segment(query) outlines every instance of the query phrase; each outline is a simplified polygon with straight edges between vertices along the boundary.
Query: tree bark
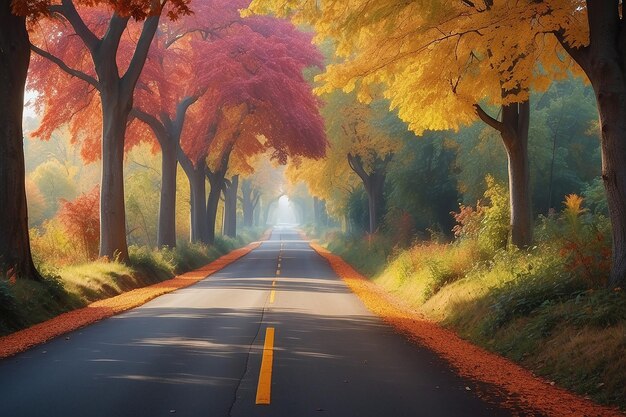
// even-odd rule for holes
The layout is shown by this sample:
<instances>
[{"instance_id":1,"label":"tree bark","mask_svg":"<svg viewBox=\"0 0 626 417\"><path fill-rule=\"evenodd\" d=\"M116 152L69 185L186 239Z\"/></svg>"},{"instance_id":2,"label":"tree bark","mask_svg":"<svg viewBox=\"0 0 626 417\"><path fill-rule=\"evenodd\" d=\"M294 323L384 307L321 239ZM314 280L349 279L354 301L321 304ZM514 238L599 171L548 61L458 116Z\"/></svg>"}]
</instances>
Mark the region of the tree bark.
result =
<instances>
[{"instance_id":1,"label":"tree bark","mask_svg":"<svg viewBox=\"0 0 626 417\"><path fill-rule=\"evenodd\" d=\"M210 243L206 233L206 214L207 210L206 189L206 182L205 178L204 167L198 167L189 172L185 171L187 174L190 186L190 202L191 216L190 220L191 224L190 233L190 241L195 242Z\"/></svg>"},{"instance_id":2,"label":"tree bark","mask_svg":"<svg viewBox=\"0 0 626 417\"><path fill-rule=\"evenodd\" d=\"M533 227L530 185L530 174L528 148L528 139L530 112L529 100L519 103L515 103L502 107L502 121L498 121L487 114L479 105L475 105L478 117L499 132L508 157L508 173L509 183L511 243L519 248L525 248L531 246L533 239Z\"/></svg>"},{"instance_id":3,"label":"tree bark","mask_svg":"<svg viewBox=\"0 0 626 417\"><path fill-rule=\"evenodd\" d=\"M223 190L225 207L225 222L224 234L232 238L236 238L237 220L237 199L239 179L239 175L234 175L226 185Z\"/></svg>"},{"instance_id":4,"label":"tree bark","mask_svg":"<svg viewBox=\"0 0 626 417\"><path fill-rule=\"evenodd\" d=\"M11 1L3 0L0 9L0 182L0 277L28 278L37 280L41 278L32 261L28 230L28 216L25 189L25 175L22 122L25 83L30 59L30 43L26 29L25 18L13 15L11 11Z\"/></svg>"},{"instance_id":5,"label":"tree bark","mask_svg":"<svg viewBox=\"0 0 626 417\"><path fill-rule=\"evenodd\" d=\"M232 139L223 151L218 163L218 167L213 171L205 166L205 173L206 177L209 181L211 187L207 203L205 236L208 244L213 244L215 240L215 227L219 200L225 185L225 177L228 170L228 166L231 153L239 136L239 132L234 134Z\"/></svg>"},{"instance_id":6,"label":"tree bark","mask_svg":"<svg viewBox=\"0 0 626 417\"><path fill-rule=\"evenodd\" d=\"M102 97L103 123L102 158L100 211L100 248L99 255L124 262L128 261L128 250L126 236L123 166L124 156L124 139L128 115L130 111L128 104L120 103L119 93L114 90L110 92L103 92Z\"/></svg>"},{"instance_id":7,"label":"tree bark","mask_svg":"<svg viewBox=\"0 0 626 417\"><path fill-rule=\"evenodd\" d=\"M162 157L161 188L159 210L157 238L157 246L160 248L167 247L174 248L176 245L176 199L177 165L178 167L176 148L170 143L165 145L161 143Z\"/></svg>"},{"instance_id":8,"label":"tree bark","mask_svg":"<svg viewBox=\"0 0 626 417\"><path fill-rule=\"evenodd\" d=\"M588 76L595 93L599 115L601 130L602 176L605 189L612 228L612 262L608 285L613 288L626 288L626 32L625 23L621 15L621 5L617 2L587 1L587 5L590 43L587 47L575 48L569 47L563 32L557 32L556 36L566 50L576 61Z\"/></svg>"},{"instance_id":9,"label":"tree bark","mask_svg":"<svg viewBox=\"0 0 626 417\"><path fill-rule=\"evenodd\" d=\"M209 179L210 187L206 210L206 220L205 227L206 243L211 244L215 243L215 227L220 196L224 187L224 182L225 172L219 170L215 172L207 172L207 178Z\"/></svg>"}]
</instances>

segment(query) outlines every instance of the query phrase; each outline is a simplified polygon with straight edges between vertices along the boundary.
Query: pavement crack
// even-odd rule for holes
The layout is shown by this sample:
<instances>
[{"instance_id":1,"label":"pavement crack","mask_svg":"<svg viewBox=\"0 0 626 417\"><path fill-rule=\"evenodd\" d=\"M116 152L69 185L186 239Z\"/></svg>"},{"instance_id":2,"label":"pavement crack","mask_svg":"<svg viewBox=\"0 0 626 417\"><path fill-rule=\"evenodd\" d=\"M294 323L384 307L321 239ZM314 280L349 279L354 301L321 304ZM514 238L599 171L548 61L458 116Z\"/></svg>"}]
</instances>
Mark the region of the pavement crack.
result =
<instances>
[{"instance_id":1,"label":"pavement crack","mask_svg":"<svg viewBox=\"0 0 626 417\"><path fill-rule=\"evenodd\" d=\"M261 315L256 333L251 342L249 346L242 374L240 376L236 386L234 392L233 398L230 406L228 409L228 416L232 417L232 412L238 398L237 395L242 383L245 376L249 370L249 364L252 351L259 337L264 320L265 314L268 309L268 300L266 297L266 301L261 311Z\"/></svg>"}]
</instances>

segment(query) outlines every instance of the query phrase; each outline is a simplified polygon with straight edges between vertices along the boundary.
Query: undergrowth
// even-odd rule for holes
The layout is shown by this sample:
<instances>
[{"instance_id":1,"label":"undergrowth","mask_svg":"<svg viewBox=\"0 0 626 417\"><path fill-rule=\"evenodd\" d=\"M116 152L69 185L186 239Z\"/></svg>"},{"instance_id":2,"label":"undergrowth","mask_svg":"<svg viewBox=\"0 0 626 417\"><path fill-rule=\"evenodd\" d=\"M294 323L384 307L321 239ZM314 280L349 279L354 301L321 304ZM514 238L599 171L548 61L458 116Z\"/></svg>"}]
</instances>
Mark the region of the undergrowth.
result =
<instances>
[{"instance_id":1,"label":"undergrowth","mask_svg":"<svg viewBox=\"0 0 626 417\"><path fill-rule=\"evenodd\" d=\"M58 230L54 230L55 236L42 234L35 239L45 240L49 246L39 244L33 247L40 251L35 253L37 267L42 276L42 281L24 280L10 280L0 277L0 335L4 335L46 320L67 311L82 307L92 302L117 295L130 290L166 280L176 275L198 268L239 247L258 238L260 234L260 230L244 230L236 239L217 237L214 245L209 246L195 243L179 242L175 248L166 248L159 250L133 246L129 247L129 264L104 259L86 260L78 256L75 262L71 262L67 245L59 246L59 250L56 254L51 243L64 237ZM40 250L45 247L47 252Z\"/></svg>"},{"instance_id":2,"label":"undergrowth","mask_svg":"<svg viewBox=\"0 0 626 417\"><path fill-rule=\"evenodd\" d=\"M567 196L562 213L540 218L535 230L536 246L525 250L514 249L501 234L508 226L508 217L504 215L506 189L491 183L485 204L474 207L461 206L459 212L454 214L458 224L454 230L456 239L448 244L435 241L418 242L409 247L394 246L393 237L380 235L361 237L334 232L322 237L328 248L419 312L477 344L512 359L551 381L601 402L626 408L626 326L626 291L606 289L610 262L610 230L607 218L591 214L583 208L583 198L573 195Z\"/></svg>"}]
</instances>

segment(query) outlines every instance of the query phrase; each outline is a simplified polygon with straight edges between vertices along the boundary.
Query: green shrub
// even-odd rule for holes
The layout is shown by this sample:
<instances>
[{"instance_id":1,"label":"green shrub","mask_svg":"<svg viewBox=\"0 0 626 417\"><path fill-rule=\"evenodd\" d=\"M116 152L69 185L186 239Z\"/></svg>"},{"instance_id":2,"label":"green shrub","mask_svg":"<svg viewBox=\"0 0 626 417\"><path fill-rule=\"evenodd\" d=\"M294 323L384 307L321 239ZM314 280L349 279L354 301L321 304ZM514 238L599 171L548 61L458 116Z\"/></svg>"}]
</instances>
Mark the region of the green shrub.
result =
<instances>
[{"instance_id":1,"label":"green shrub","mask_svg":"<svg viewBox=\"0 0 626 417\"><path fill-rule=\"evenodd\" d=\"M150 278L154 282L166 279L172 276L175 268L174 265L163 256L162 252L154 251L144 246L140 247L134 245L129 247L130 266L143 275Z\"/></svg>"}]
</instances>

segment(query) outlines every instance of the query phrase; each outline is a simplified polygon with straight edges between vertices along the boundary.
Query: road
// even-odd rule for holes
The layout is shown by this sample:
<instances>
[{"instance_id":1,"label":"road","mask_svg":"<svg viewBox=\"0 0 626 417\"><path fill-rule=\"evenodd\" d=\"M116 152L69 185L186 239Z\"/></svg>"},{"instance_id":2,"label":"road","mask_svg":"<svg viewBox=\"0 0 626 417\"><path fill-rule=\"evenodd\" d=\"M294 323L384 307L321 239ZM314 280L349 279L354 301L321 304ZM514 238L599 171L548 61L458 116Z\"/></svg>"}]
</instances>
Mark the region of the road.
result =
<instances>
[{"instance_id":1,"label":"road","mask_svg":"<svg viewBox=\"0 0 626 417\"><path fill-rule=\"evenodd\" d=\"M408 342L368 311L336 276L325 260L310 249L293 229L277 229L273 231L271 239L243 258L194 286L165 295L138 308L59 338L14 357L0 361L0 416L120 417L124 416L293 417L309 416L368 417L401 416L490 416L511 415L510 411L481 399L475 392L492 389L462 379L431 351Z\"/></svg>"}]
</instances>

